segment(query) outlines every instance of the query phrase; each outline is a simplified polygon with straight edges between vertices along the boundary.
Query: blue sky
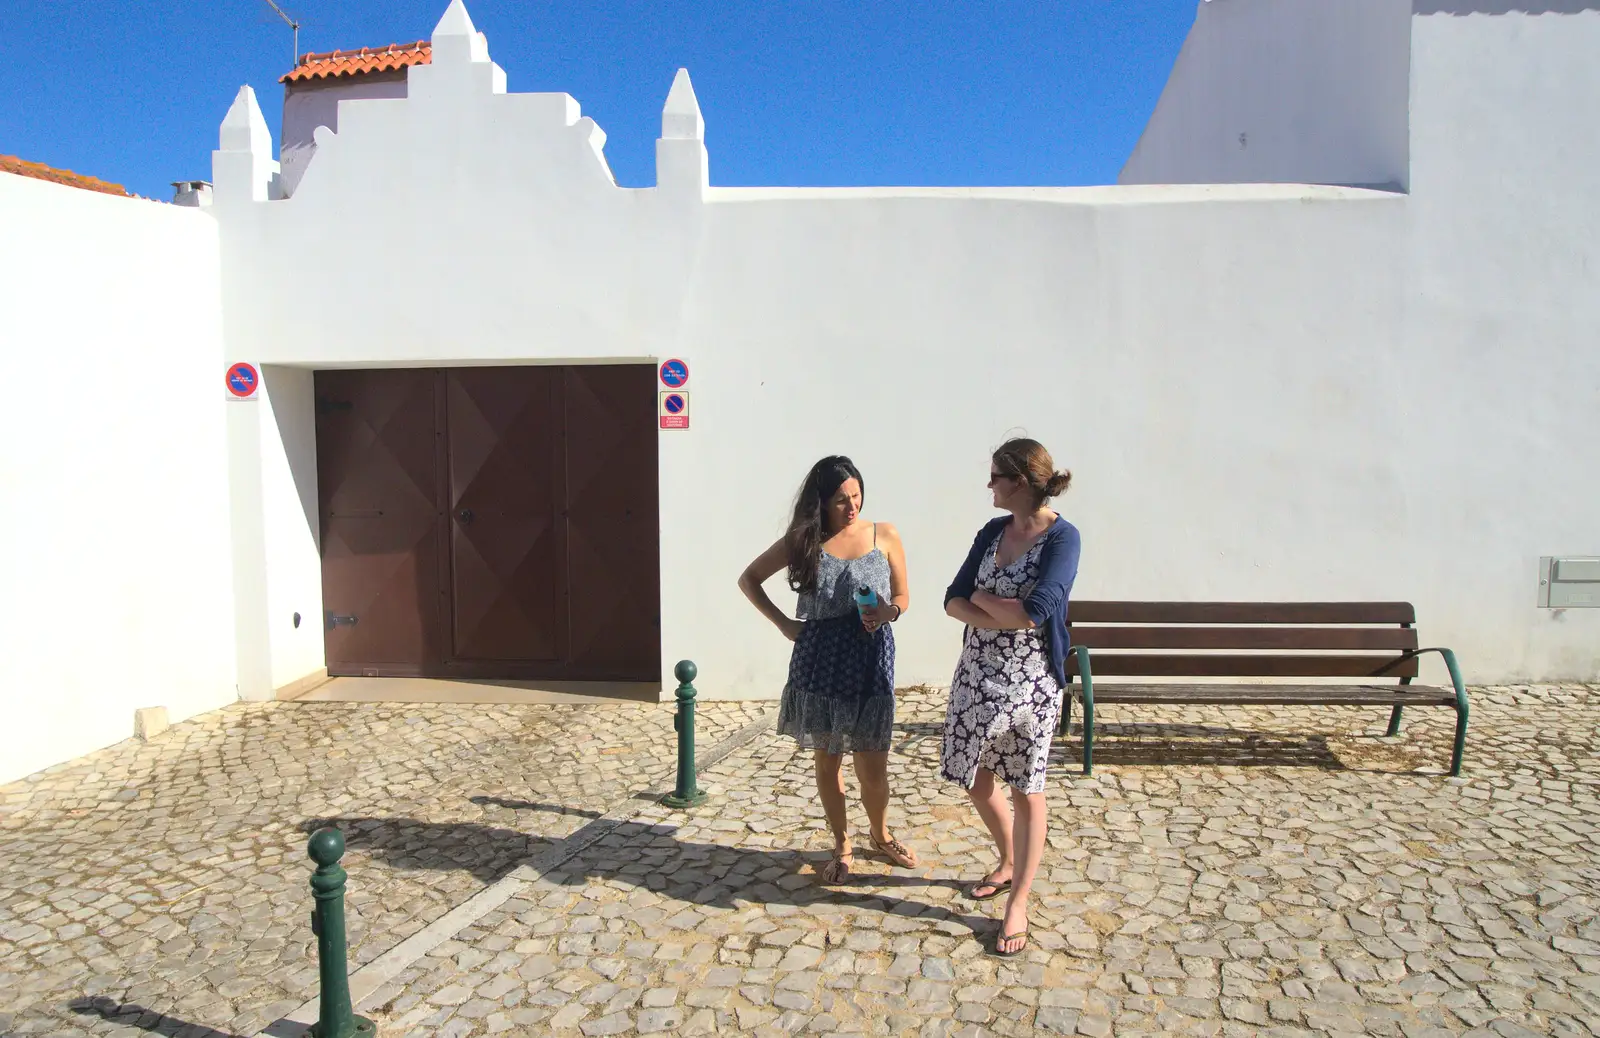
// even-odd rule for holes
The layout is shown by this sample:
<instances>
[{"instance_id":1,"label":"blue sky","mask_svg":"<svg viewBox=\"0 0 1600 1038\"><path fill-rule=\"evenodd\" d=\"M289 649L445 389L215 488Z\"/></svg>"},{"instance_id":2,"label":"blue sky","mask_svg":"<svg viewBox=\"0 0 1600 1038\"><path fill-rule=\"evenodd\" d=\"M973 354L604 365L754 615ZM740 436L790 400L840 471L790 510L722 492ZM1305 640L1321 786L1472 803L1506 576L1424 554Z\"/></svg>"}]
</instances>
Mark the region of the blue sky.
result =
<instances>
[{"instance_id":1,"label":"blue sky","mask_svg":"<svg viewBox=\"0 0 1600 1038\"><path fill-rule=\"evenodd\" d=\"M512 91L567 91L608 133L607 158L623 186L653 184L653 151L661 107L677 66L688 67L706 118L714 185L1069 185L1113 182L1150 114L1194 15L1198 0L1121 0L730 3L711 0L561 3L538 0L467 0ZM240 84L254 85L275 136L283 97L277 78L291 67L291 34L263 0L10 0L7 9L5 60L0 66L0 152L103 177L150 197L169 198L173 179L208 178L219 123ZM426 39L448 0L279 0L301 23L302 53Z\"/></svg>"}]
</instances>

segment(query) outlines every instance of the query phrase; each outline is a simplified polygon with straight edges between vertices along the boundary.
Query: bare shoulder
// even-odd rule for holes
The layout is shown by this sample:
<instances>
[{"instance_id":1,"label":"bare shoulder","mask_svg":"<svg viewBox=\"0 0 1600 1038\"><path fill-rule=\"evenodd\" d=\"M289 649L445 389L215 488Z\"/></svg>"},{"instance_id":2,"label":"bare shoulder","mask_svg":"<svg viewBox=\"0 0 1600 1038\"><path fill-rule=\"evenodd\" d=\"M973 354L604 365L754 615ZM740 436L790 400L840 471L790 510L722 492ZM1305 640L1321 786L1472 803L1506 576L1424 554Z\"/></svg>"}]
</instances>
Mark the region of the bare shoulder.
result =
<instances>
[{"instance_id":1,"label":"bare shoulder","mask_svg":"<svg viewBox=\"0 0 1600 1038\"><path fill-rule=\"evenodd\" d=\"M894 524L886 522L879 522L875 524L879 542L897 546L901 544L901 536L899 530Z\"/></svg>"}]
</instances>

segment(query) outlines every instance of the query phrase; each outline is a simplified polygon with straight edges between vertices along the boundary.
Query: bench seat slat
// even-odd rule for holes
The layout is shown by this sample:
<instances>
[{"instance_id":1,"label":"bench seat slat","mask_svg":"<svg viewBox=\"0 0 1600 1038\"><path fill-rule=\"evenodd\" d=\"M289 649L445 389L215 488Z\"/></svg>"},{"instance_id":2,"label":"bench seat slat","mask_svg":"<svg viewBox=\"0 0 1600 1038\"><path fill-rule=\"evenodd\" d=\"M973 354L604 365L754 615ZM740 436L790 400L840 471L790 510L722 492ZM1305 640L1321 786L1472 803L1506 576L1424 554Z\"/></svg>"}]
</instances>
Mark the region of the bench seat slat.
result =
<instances>
[{"instance_id":1,"label":"bench seat slat","mask_svg":"<svg viewBox=\"0 0 1600 1038\"><path fill-rule=\"evenodd\" d=\"M1079 625L1070 628L1071 644L1088 646L1092 650L1114 649L1299 650L1412 650L1418 648L1418 634L1414 628L1312 627L1277 626L1273 627L1100 627Z\"/></svg>"},{"instance_id":2,"label":"bench seat slat","mask_svg":"<svg viewBox=\"0 0 1600 1038\"><path fill-rule=\"evenodd\" d=\"M1314 625L1339 624L1415 624L1415 609L1409 602L1346 602L1324 603L1270 602L1156 602L1073 600L1068 608L1069 622L1105 624L1287 624Z\"/></svg>"},{"instance_id":3,"label":"bench seat slat","mask_svg":"<svg viewBox=\"0 0 1600 1038\"><path fill-rule=\"evenodd\" d=\"M1131 703L1269 705L1454 705L1456 700L1453 689L1429 686L1288 685L1186 684L1097 683L1094 688L1094 703ZM1075 694L1081 694L1081 687L1075 686Z\"/></svg>"}]
</instances>

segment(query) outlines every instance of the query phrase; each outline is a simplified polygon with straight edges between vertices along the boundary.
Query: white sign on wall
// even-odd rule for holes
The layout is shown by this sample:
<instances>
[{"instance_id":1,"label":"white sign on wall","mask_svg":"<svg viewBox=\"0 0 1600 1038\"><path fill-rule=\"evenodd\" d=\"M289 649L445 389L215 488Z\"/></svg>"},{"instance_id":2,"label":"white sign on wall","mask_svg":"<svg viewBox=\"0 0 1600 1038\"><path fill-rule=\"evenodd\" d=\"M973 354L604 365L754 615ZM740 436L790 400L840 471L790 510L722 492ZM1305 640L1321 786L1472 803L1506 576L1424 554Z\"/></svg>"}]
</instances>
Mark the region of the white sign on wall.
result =
<instances>
[{"instance_id":1,"label":"white sign on wall","mask_svg":"<svg viewBox=\"0 0 1600 1038\"><path fill-rule=\"evenodd\" d=\"M688 392L680 391L659 393L658 415L661 430L680 429L685 430L689 428L689 405Z\"/></svg>"}]
</instances>

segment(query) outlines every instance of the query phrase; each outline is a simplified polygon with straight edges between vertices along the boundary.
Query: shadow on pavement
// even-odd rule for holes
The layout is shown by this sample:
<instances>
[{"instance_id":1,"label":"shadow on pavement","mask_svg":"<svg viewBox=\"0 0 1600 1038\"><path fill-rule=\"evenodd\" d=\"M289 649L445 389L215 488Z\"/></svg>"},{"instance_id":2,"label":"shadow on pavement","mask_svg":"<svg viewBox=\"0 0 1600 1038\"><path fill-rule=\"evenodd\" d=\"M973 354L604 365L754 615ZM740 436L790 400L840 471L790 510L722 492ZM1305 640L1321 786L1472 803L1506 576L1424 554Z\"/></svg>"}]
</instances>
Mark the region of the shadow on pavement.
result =
<instances>
[{"instance_id":1,"label":"shadow on pavement","mask_svg":"<svg viewBox=\"0 0 1600 1038\"><path fill-rule=\"evenodd\" d=\"M173 1038L244 1038L239 1036L161 1014L134 1003L119 1003L107 997L77 998L66 1007L79 1016L95 1016L120 1026L133 1027L146 1032Z\"/></svg>"},{"instance_id":2,"label":"shadow on pavement","mask_svg":"<svg viewBox=\"0 0 1600 1038\"><path fill-rule=\"evenodd\" d=\"M1259 767L1310 767L1334 771L1350 769L1331 749L1326 735L1289 735L1194 724L1149 722L1101 723L1096 724L1095 763L1099 765L1159 766L1168 765ZM899 754L937 762L944 725L932 721L897 724L899 739L893 749ZM1077 772L1081 764L1081 729L1075 725L1074 734L1053 744L1049 764L1052 774Z\"/></svg>"},{"instance_id":3,"label":"shadow on pavement","mask_svg":"<svg viewBox=\"0 0 1600 1038\"><path fill-rule=\"evenodd\" d=\"M481 806L496 806L518 811L535 811L566 816L575 816L593 819L601 817L601 812L590 810L571 808L563 806L483 795L469 797L471 803Z\"/></svg>"},{"instance_id":4,"label":"shadow on pavement","mask_svg":"<svg viewBox=\"0 0 1600 1038\"><path fill-rule=\"evenodd\" d=\"M598 819L567 838L583 849L541 878L576 888L598 882L646 889L686 905L734 909L750 904L805 906L829 902L906 916L954 922L985 933L996 924L980 907L958 897L952 901L918 900L915 892L932 888L962 889L975 878L935 878L922 874L926 869L881 872L882 860L871 874L855 873L841 886L823 886L814 871L829 859L828 852L747 848L682 841L675 837L676 826ZM343 830L347 845L398 869L461 869L461 847L516 849L526 845L525 833L474 823L430 823L408 818L337 817L309 820L301 825L308 832L329 824ZM857 869L877 857L868 847L856 847Z\"/></svg>"}]
</instances>

